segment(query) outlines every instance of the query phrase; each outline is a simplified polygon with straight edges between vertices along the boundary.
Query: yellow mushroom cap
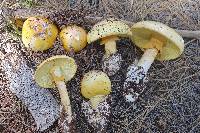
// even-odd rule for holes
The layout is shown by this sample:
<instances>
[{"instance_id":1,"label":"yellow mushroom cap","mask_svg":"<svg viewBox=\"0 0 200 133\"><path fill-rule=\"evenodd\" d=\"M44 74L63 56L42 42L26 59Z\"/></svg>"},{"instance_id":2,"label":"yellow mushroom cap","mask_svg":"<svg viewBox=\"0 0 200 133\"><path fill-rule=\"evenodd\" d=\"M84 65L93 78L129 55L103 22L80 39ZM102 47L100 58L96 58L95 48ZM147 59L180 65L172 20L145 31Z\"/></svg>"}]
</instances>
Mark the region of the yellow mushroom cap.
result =
<instances>
[{"instance_id":1,"label":"yellow mushroom cap","mask_svg":"<svg viewBox=\"0 0 200 133\"><path fill-rule=\"evenodd\" d=\"M58 32L58 30L56 26L47 19L46 18L38 17L29 17L24 23L22 29L22 40L25 46L25 47L29 48L34 51L43 51L48 49L52 47L56 39Z\"/></svg>"},{"instance_id":2,"label":"yellow mushroom cap","mask_svg":"<svg viewBox=\"0 0 200 133\"><path fill-rule=\"evenodd\" d=\"M173 29L162 23L153 21L141 21L143 22L139 22L133 25L131 29L133 34L132 37L133 42L139 47L142 49L145 47L145 43L146 44L153 38L151 37L161 40L163 44L162 51L159 53L158 54L156 58L159 60L167 60L174 59L178 57L183 53L184 49L184 41L182 37Z\"/></svg>"},{"instance_id":3,"label":"yellow mushroom cap","mask_svg":"<svg viewBox=\"0 0 200 133\"><path fill-rule=\"evenodd\" d=\"M95 70L91 71L85 74L81 82L81 91L82 95L86 98L90 98L89 99L95 96L100 95L106 95L110 94L111 90L111 82L109 78L106 73L105 73L101 71L98 71Z\"/></svg>"},{"instance_id":4,"label":"yellow mushroom cap","mask_svg":"<svg viewBox=\"0 0 200 133\"><path fill-rule=\"evenodd\" d=\"M87 34L85 30L81 27L74 25L70 26L68 26L62 29L60 33L60 38L63 45L66 51L70 51L72 49L76 52L80 51L81 50L86 46L87 42Z\"/></svg>"},{"instance_id":5,"label":"yellow mushroom cap","mask_svg":"<svg viewBox=\"0 0 200 133\"><path fill-rule=\"evenodd\" d=\"M35 80L38 84L40 86L44 88L54 88L55 86L53 78L51 74L51 72L52 68L57 67L59 67L61 70L64 77L64 79L66 82L70 80L74 77L75 73L76 73L77 67L75 60L73 58L63 55L59 55L48 58L44 61L38 66L34 76Z\"/></svg>"},{"instance_id":6,"label":"yellow mushroom cap","mask_svg":"<svg viewBox=\"0 0 200 133\"><path fill-rule=\"evenodd\" d=\"M104 20L94 25L92 29L88 32L87 39L88 43L90 43L102 38L106 37L113 36L128 37L132 35L131 28L130 30L129 26L121 21L113 19L108 19Z\"/></svg>"}]
</instances>

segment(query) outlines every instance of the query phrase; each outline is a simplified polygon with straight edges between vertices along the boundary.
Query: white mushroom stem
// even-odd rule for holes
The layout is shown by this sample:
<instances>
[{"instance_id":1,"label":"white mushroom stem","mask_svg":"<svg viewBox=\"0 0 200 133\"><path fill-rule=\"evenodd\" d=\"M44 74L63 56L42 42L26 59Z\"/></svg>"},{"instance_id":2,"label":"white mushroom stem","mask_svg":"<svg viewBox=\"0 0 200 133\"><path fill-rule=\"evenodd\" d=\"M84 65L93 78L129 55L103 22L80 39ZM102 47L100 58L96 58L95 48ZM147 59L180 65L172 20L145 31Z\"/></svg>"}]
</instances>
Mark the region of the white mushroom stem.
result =
<instances>
[{"instance_id":1,"label":"white mushroom stem","mask_svg":"<svg viewBox=\"0 0 200 133\"><path fill-rule=\"evenodd\" d=\"M51 70L51 74L56 85L56 86L58 89L60 96L62 105L63 105L65 111L68 115L69 117L69 122L68 120L69 124L72 120L72 114L70 101L68 93L64 80L64 76L63 76L61 68L58 66L54 66Z\"/></svg>"},{"instance_id":2,"label":"white mushroom stem","mask_svg":"<svg viewBox=\"0 0 200 133\"><path fill-rule=\"evenodd\" d=\"M116 36L108 36L110 37L106 37L102 39L101 44L104 44L105 46L105 56L108 57L111 55L116 53L117 51L116 45L116 41L120 39Z\"/></svg>"},{"instance_id":3,"label":"white mushroom stem","mask_svg":"<svg viewBox=\"0 0 200 133\"><path fill-rule=\"evenodd\" d=\"M116 42L112 40L113 41L110 41L106 43L105 44L105 53L106 57L108 57L112 54L113 54L117 52L116 43Z\"/></svg>"},{"instance_id":4,"label":"white mushroom stem","mask_svg":"<svg viewBox=\"0 0 200 133\"><path fill-rule=\"evenodd\" d=\"M91 98L90 97L90 102L93 109L96 109L99 103L103 101L105 98L105 96L103 95L97 95L95 96Z\"/></svg>"},{"instance_id":5,"label":"white mushroom stem","mask_svg":"<svg viewBox=\"0 0 200 133\"><path fill-rule=\"evenodd\" d=\"M61 100L61 102L64 108L66 113L67 113L69 117L69 121L67 122L71 122L72 120L72 114L70 101L67 89L66 88L65 82L61 81L57 81L55 82L59 92Z\"/></svg>"},{"instance_id":6,"label":"white mushroom stem","mask_svg":"<svg viewBox=\"0 0 200 133\"><path fill-rule=\"evenodd\" d=\"M100 104L99 104L97 108L95 108L95 109L91 107L91 101L89 102L83 101L82 106L82 112L84 113L85 117L85 118L88 122L93 128L93 131L96 133L106 133L107 129L109 128L108 126L111 120L110 118L111 114L111 107L109 103L108 104L108 100L109 102L111 97L109 96L105 96L107 97L104 97Z\"/></svg>"},{"instance_id":7,"label":"white mushroom stem","mask_svg":"<svg viewBox=\"0 0 200 133\"><path fill-rule=\"evenodd\" d=\"M156 48L153 48L149 49L145 50L145 51L138 63L137 66L141 66L144 70L144 71L146 74L149 69L151 65L154 61L154 60L158 53L158 50Z\"/></svg>"},{"instance_id":8,"label":"white mushroom stem","mask_svg":"<svg viewBox=\"0 0 200 133\"><path fill-rule=\"evenodd\" d=\"M144 89L143 84L145 81L145 76L154 60L156 57L158 53L158 50L155 48L150 48L146 50L145 51L143 55L139 61L136 66L133 64L129 67L129 71L127 73L126 77L126 81L124 82L124 86L126 91L125 95L126 101L131 102L135 102L140 94L142 93ZM138 84L140 86L137 86ZM135 84L136 86L134 86ZM141 67L143 68L140 68Z\"/></svg>"},{"instance_id":9,"label":"white mushroom stem","mask_svg":"<svg viewBox=\"0 0 200 133\"><path fill-rule=\"evenodd\" d=\"M145 87L143 86L146 81L145 80L146 74L151 66L151 65L156 57L158 53L158 50L155 48L150 48L146 50L145 51L141 58L137 64L136 67L133 63L129 68L129 72L128 70L126 77L126 81L124 83L125 95L126 101L131 102L135 102L138 98L138 97L143 91ZM143 68L140 68L141 67Z\"/></svg>"},{"instance_id":10,"label":"white mushroom stem","mask_svg":"<svg viewBox=\"0 0 200 133\"><path fill-rule=\"evenodd\" d=\"M104 44L105 46L105 54L103 58L102 67L104 72L105 72L110 76L114 75L120 68L121 66L121 54L119 53L117 53L116 41L120 39L116 36L108 36L110 37L106 37L102 39L101 44Z\"/></svg>"},{"instance_id":11,"label":"white mushroom stem","mask_svg":"<svg viewBox=\"0 0 200 133\"><path fill-rule=\"evenodd\" d=\"M154 61L154 60L156 57L158 53L158 50L155 48L150 48L146 50L145 51L143 55L139 61L138 61L137 65L132 64L129 68L129 69L126 75L125 87L127 87L126 84L128 82L134 82L135 84L139 84L140 82L144 80L146 74L151 66L151 65ZM141 67L143 68L138 68Z\"/></svg>"}]
</instances>

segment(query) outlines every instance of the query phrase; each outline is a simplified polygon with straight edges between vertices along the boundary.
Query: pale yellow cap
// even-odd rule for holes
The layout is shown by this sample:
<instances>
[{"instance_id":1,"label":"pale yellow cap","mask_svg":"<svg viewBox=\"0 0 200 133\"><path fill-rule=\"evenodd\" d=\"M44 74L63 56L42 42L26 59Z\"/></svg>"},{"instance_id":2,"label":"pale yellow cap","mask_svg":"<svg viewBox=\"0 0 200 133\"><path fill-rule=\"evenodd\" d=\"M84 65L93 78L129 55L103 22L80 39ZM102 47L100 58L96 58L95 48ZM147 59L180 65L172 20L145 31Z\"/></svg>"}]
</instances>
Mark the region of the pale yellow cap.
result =
<instances>
[{"instance_id":1,"label":"pale yellow cap","mask_svg":"<svg viewBox=\"0 0 200 133\"><path fill-rule=\"evenodd\" d=\"M22 41L26 47L34 51L43 51L48 49L52 47L56 39L58 32L58 30L56 26L47 19L46 18L38 17L29 17L24 23L22 29Z\"/></svg>"},{"instance_id":2,"label":"pale yellow cap","mask_svg":"<svg viewBox=\"0 0 200 133\"><path fill-rule=\"evenodd\" d=\"M135 44L142 49L143 49L144 45L148 43L152 37L157 38L160 40L163 40L163 45L162 52L158 53L157 57L155 57L159 60L167 60L174 59L178 57L183 53L184 49L184 41L182 37L173 29L162 23L153 21L142 21L133 25L131 29L133 34L132 37L132 39Z\"/></svg>"},{"instance_id":3,"label":"pale yellow cap","mask_svg":"<svg viewBox=\"0 0 200 133\"><path fill-rule=\"evenodd\" d=\"M65 50L69 52L72 48L75 52L78 52L84 48L86 46L87 42L87 34L85 30L81 27L74 25L70 26L68 26L63 28L60 33L60 38L63 45L65 49Z\"/></svg>"},{"instance_id":4,"label":"pale yellow cap","mask_svg":"<svg viewBox=\"0 0 200 133\"><path fill-rule=\"evenodd\" d=\"M113 19L109 18L111 19L107 19L100 22L94 25L92 29L88 32L87 38L87 42L90 43L102 38L112 36L126 37L130 37L132 34L131 30L128 25L121 21Z\"/></svg>"},{"instance_id":5,"label":"pale yellow cap","mask_svg":"<svg viewBox=\"0 0 200 133\"><path fill-rule=\"evenodd\" d=\"M95 96L100 95L106 95L110 94L111 90L111 82L109 78L106 73L102 72L103 71L98 71L94 70L92 71L91 71L85 74L81 82L81 93L85 98L89 98L89 99Z\"/></svg>"}]
</instances>

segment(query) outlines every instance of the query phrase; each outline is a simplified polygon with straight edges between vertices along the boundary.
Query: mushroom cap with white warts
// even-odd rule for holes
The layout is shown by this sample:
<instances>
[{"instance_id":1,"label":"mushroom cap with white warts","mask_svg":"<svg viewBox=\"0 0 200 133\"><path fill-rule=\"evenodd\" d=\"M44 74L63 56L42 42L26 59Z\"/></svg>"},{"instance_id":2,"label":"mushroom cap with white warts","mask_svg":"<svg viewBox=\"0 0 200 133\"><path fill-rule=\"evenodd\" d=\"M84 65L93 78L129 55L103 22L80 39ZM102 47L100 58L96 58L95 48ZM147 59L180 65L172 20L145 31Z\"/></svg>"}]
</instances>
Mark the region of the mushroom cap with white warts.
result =
<instances>
[{"instance_id":1,"label":"mushroom cap with white warts","mask_svg":"<svg viewBox=\"0 0 200 133\"><path fill-rule=\"evenodd\" d=\"M77 67L75 60L73 58L63 55L59 55L48 58L44 61L38 66L34 76L35 80L38 84L40 86L44 88L54 88L55 86L55 84L52 76L51 73L52 68L57 67L59 67L61 70L64 77L64 79L66 82L70 80L74 77L75 73L76 73Z\"/></svg>"},{"instance_id":2,"label":"mushroom cap with white warts","mask_svg":"<svg viewBox=\"0 0 200 133\"><path fill-rule=\"evenodd\" d=\"M52 47L56 39L58 32L58 30L56 26L51 22L47 19L42 17L29 17L24 23L22 29L22 41L26 47L34 51L43 51L48 49Z\"/></svg>"},{"instance_id":3,"label":"mushroom cap with white warts","mask_svg":"<svg viewBox=\"0 0 200 133\"><path fill-rule=\"evenodd\" d=\"M128 25L121 21L110 18L111 19L106 19L100 22L99 22L93 26L93 28L88 32L87 37L87 42L90 43L102 38L112 36L129 37L133 34L132 33L130 27Z\"/></svg>"},{"instance_id":4,"label":"mushroom cap with white warts","mask_svg":"<svg viewBox=\"0 0 200 133\"><path fill-rule=\"evenodd\" d=\"M132 34L132 39L135 44L142 49L144 48L144 45L148 43L152 37L153 37L157 38L163 42L162 52L161 50L160 54L159 52L156 58L159 60L167 60L174 59L178 57L183 53L184 49L184 41L182 37L173 29L162 23L153 21L142 21L133 25L131 28L133 35Z\"/></svg>"},{"instance_id":5,"label":"mushroom cap with white warts","mask_svg":"<svg viewBox=\"0 0 200 133\"><path fill-rule=\"evenodd\" d=\"M95 70L91 71L85 74L81 82L81 93L85 98L89 98L89 99L95 96L100 95L106 95L110 94L111 90L111 82L109 78L106 73L105 73L101 71L100 71Z\"/></svg>"}]
</instances>

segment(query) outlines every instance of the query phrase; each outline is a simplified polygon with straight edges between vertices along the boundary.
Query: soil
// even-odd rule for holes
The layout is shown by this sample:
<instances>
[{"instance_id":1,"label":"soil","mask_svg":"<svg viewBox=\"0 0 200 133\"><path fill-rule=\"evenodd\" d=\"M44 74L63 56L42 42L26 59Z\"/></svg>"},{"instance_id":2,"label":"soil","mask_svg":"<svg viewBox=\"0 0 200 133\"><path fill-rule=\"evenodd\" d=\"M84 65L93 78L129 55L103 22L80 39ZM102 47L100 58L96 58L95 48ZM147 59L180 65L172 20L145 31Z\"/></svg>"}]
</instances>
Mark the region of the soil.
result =
<instances>
[{"instance_id":1,"label":"soil","mask_svg":"<svg viewBox=\"0 0 200 133\"><path fill-rule=\"evenodd\" d=\"M161 62L157 61L154 62L149 72L149 81L146 88L137 101L135 105L126 103L122 97L121 91L122 91L128 66L141 57L142 53L128 38L123 38L117 42L117 50L122 56L122 66L118 73L110 77L112 84L112 113L110 126L107 130L108 133L115 133L152 132L176 132L180 133L191 132L199 132L200 128L200 62L200 40L196 39L190 39L184 38L185 42L185 51L179 58L174 60ZM24 57L27 61L27 65L33 69L45 59L54 55L65 54L74 57L78 65L78 70L75 76L67 85L69 92L73 111L76 117L77 123L76 122L77 132L84 133L94 132L93 130L84 118L84 114L81 111L81 104L84 99L80 94L80 80L84 74L91 70L102 70L101 60L104 54L104 47L99 45L99 41L89 45L79 53L65 53L58 39L54 47L42 53L42 52L35 53L28 50L24 47L20 40L16 39L11 36L6 36L7 32L5 28L5 22L0 19L1 28L0 33L2 34L0 38L0 43L6 43L11 45L13 40L17 42ZM4 70L0 67L0 132L4 133L11 132L38 132L34 120L29 111L15 95L10 91L8 86L9 82L5 74ZM108 12L96 13L100 16L113 16L113 14L118 17L126 20L137 21L143 17L132 19L127 16L120 16L120 14L126 14L124 8L126 3L117 3L122 5L119 15L112 11L116 8L110 6L116 5L116 2L112 0L115 4L109 5L104 10L110 9L111 15ZM173 19L169 25L176 23L173 27L181 29L193 29L192 24L197 23L195 28L199 29L199 22L186 20L182 22L178 19ZM64 18L58 20L62 22L67 19L67 23L72 21L88 29L92 26L92 23L85 21L79 17L74 20L64 17ZM46 133L59 132L59 119L49 128L42 132ZM101 8L98 10L102 11L102 8L96 6L107 2L103 0L101 1L94 1L89 4L92 8ZM156 20L164 21L160 17L163 12L156 14L152 17L147 15L144 19L151 19L157 15ZM200 4L195 4L195 0L191 2L188 1L188 6L192 5L196 6L190 10L196 9ZM52 93L59 101L59 97L56 91L52 91ZM4 48L0 46L0 55L5 53ZM65 14L73 12L71 10L65 10ZM193 17L195 21L196 10L191 14L195 14ZM81 11L75 12L75 14L80 14ZM75 4L71 1L72 8ZM153 5L161 8L159 5ZM158 2L165 5L166 3ZM191 25L187 24L192 21ZM168 4L173 1L168 1ZM51 20L56 21L56 18ZM60 25L57 20L57 25ZM185 3L183 1L180 5ZM136 11L136 17L138 12ZM188 10L186 10L187 15Z\"/></svg>"}]
</instances>

